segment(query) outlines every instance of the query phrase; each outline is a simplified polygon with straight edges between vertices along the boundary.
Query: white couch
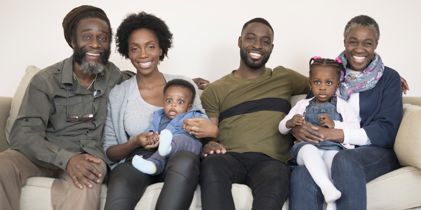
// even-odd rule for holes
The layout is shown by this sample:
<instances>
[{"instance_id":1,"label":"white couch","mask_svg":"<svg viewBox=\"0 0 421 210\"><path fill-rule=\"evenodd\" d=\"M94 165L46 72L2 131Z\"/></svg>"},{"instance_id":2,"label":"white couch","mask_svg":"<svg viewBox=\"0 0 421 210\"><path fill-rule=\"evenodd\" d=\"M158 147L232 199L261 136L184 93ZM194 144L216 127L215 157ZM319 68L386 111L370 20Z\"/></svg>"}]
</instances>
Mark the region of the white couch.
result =
<instances>
[{"instance_id":1,"label":"white couch","mask_svg":"<svg viewBox=\"0 0 421 210\"><path fill-rule=\"evenodd\" d=\"M379 210L383 210L417 209L421 209L421 97L404 97L404 103L411 103L405 106L405 111L403 120L399 130L395 146L395 150L403 167L377 178L367 184L368 209ZM52 209L50 199L51 195L50 190L53 180L52 178L38 177L30 178L22 190L21 201L21 210L48 210ZM6 150L8 146L5 136L10 128L10 124L16 116L22 96L28 82L32 76L38 69L31 65L28 69L19 86L14 97L0 97L0 151ZM241 210L246 210L251 209L252 197L250 189L246 185L234 184L232 188L236 209ZM154 209L162 184L161 182L148 187L142 198L136 207L136 210L145 209ZM197 210L201 209L200 192L199 186L194 195L190 210ZM107 188L103 184L101 195L101 210L105 202ZM285 204L283 210L287 209L287 204Z\"/></svg>"}]
</instances>

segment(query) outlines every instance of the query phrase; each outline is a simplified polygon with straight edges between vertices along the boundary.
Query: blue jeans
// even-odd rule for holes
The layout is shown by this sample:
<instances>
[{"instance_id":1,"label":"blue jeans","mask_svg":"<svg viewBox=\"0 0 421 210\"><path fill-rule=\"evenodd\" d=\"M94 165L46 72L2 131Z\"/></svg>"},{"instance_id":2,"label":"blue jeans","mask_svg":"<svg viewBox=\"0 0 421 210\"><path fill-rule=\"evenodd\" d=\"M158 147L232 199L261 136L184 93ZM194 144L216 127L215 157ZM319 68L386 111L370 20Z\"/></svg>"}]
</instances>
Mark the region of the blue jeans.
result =
<instances>
[{"instance_id":1,"label":"blue jeans","mask_svg":"<svg viewBox=\"0 0 421 210\"><path fill-rule=\"evenodd\" d=\"M363 210L367 208L366 183L386 173L398 168L399 164L393 149L388 149L369 145L371 146L363 146L352 149L339 151L335 157L332 164L332 176L333 182L336 187L342 194L341 198L336 201L337 210ZM316 185L305 166L298 166L293 169L291 176L289 210L322 210L324 201L320 188Z\"/></svg>"}]
</instances>

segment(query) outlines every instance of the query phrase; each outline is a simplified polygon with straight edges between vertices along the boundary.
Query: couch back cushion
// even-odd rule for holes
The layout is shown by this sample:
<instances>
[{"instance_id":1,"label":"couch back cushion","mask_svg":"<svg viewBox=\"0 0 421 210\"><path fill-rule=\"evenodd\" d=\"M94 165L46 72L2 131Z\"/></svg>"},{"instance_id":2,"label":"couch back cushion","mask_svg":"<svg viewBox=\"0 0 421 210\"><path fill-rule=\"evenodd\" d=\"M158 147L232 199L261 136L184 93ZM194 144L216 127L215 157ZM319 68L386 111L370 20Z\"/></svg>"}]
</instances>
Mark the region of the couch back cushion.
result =
<instances>
[{"instance_id":1,"label":"couch back cushion","mask_svg":"<svg viewBox=\"0 0 421 210\"><path fill-rule=\"evenodd\" d=\"M12 99L9 117L8 117L5 129L6 140L9 142L9 137L11 129L15 121L21 105L26 89L29 84L30 81L35 74L40 70L38 67L34 66L31 65L26 68L25 74L21 80Z\"/></svg>"},{"instance_id":2,"label":"couch back cushion","mask_svg":"<svg viewBox=\"0 0 421 210\"><path fill-rule=\"evenodd\" d=\"M404 104L404 114L397 135L394 147L397 156L402 166L408 166L408 165L416 167L421 170L421 131L420 127L421 123L421 106L408 104Z\"/></svg>"}]
</instances>

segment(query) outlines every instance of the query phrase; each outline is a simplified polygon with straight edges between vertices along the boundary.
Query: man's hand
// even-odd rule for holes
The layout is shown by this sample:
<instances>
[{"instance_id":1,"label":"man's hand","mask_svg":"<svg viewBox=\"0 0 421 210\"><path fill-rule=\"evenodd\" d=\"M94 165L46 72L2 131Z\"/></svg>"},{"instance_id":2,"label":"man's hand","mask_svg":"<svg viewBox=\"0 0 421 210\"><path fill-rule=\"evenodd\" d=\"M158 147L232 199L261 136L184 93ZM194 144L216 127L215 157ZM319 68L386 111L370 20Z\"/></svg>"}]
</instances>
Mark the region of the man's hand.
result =
<instances>
[{"instance_id":1,"label":"man's hand","mask_svg":"<svg viewBox=\"0 0 421 210\"><path fill-rule=\"evenodd\" d=\"M324 137L318 133L320 127L312 125L311 123L306 122L302 125L300 126L296 126L290 130L293 135L297 140L298 141L306 141L312 143L318 143L324 140Z\"/></svg>"},{"instance_id":2,"label":"man's hand","mask_svg":"<svg viewBox=\"0 0 421 210\"><path fill-rule=\"evenodd\" d=\"M197 138L203 138L207 137L216 138L218 134L218 128L216 124L212 122L212 118L211 120L209 120L205 118L193 118L189 119L185 119L183 122L183 129L190 134L195 136Z\"/></svg>"},{"instance_id":3,"label":"man's hand","mask_svg":"<svg viewBox=\"0 0 421 210\"><path fill-rule=\"evenodd\" d=\"M405 95L407 92L408 90L409 92L409 86L405 78L401 77L400 76L401 86L402 91Z\"/></svg>"},{"instance_id":4,"label":"man's hand","mask_svg":"<svg viewBox=\"0 0 421 210\"><path fill-rule=\"evenodd\" d=\"M211 154L222 154L226 153L226 151L225 147L221 144L215 141L210 141L203 147L202 154L203 157L206 157Z\"/></svg>"},{"instance_id":5,"label":"man's hand","mask_svg":"<svg viewBox=\"0 0 421 210\"><path fill-rule=\"evenodd\" d=\"M198 78L194 78L192 79L198 87L200 90L204 90L206 87L210 82L209 81L199 77Z\"/></svg>"},{"instance_id":6,"label":"man's hand","mask_svg":"<svg viewBox=\"0 0 421 210\"><path fill-rule=\"evenodd\" d=\"M93 184L101 184L101 179L104 174L101 174L99 166L103 161L100 159L93 156L89 154L77 154L70 158L67 165L66 169L66 173L71 177L75 186L81 189L85 186L89 188L93 188Z\"/></svg>"}]
</instances>

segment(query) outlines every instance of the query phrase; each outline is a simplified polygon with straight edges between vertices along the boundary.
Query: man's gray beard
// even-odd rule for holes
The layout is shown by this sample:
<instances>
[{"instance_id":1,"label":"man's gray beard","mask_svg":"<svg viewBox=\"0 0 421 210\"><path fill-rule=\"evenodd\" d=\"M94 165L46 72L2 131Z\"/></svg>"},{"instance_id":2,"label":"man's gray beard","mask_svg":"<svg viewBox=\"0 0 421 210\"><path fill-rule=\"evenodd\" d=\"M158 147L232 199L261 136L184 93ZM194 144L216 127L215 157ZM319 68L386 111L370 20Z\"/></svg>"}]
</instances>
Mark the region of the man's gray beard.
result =
<instances>
[{"instance_id":1,"label":"man's gray beard","mask_svg":"<svg viewBox=\"0 0 421 210\"><path fill-rule=\"evenodd\" d=\"M80 65L80 69L83 74L94 75L101 73L104 70L105 66L103 64L99 63L97 63L93 64L86 61L82 61L82 64Z\"/></svg>"}]
</instances>

